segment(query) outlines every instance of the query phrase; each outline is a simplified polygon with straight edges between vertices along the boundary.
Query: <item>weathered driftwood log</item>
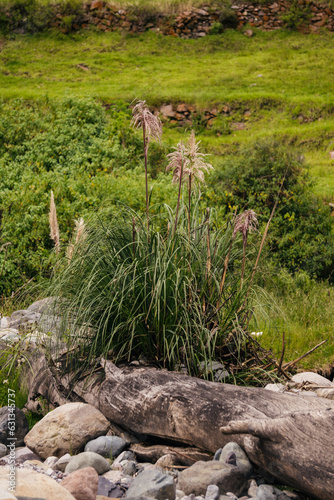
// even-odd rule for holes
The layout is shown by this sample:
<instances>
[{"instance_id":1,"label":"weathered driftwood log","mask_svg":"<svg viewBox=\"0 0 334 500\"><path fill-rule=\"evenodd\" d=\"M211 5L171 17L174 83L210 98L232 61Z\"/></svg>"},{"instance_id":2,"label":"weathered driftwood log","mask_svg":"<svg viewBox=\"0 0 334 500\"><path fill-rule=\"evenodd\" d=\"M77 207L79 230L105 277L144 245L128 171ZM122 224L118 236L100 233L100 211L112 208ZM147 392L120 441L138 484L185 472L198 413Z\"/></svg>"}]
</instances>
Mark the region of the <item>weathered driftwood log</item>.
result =
<instances>
[{"instance_id":1,"label":"weathered driftwood log","mask_svg":"<svg viewBox=\"0 0 334 500\"><path fill-rule=\"evenodd\" d=\"M201 449L213 452L230 441L235 441L241 445L253 462L282 482L323 500L333 500L334 492L334 402L321 398L277 393L260 388L239 387L227 384L213 383L171 372L150 368L118 367L107 361L104 366L105 378L101 383L92 377L88 385L83 381L77 382L71 393L70 400L80 400L94 405L111 421L135 433L146 434L178 442L196 446ZM29 399L33 408L33 402L40 395L53 399L52 404L63 403L68 381L63 379L62 384L56 383L50 370L46 372L42 363L31 384Z\"/></svg>"}]
</instances>

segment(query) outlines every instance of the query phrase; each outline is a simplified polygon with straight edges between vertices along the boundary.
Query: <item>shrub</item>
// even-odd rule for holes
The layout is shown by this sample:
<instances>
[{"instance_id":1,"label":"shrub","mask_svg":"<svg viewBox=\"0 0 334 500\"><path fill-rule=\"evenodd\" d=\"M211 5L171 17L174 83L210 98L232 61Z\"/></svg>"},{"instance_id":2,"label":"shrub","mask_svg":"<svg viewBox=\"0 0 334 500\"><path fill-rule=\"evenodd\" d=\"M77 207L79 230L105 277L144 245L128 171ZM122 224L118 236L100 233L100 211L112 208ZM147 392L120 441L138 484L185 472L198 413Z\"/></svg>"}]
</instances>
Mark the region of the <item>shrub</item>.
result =
<instances>
[{"instance_id":1,"label":"shrub","mask_svg":"<svg viewBox=\"0 0 334 500\"><path fill-rule=\"evenodd\" d=\"M300 26L304 24L308 24L312 16L312 13L309 4L300 3L299 0L293 0L289 7L289 9L283 14L281 16L282 21L284 22L286 27L293 30L297 30Z\"/></svg>"},{"instance_id":2,"label":"shrub","mask_svg":"<svg viewBox=\"0 0 334 500\"><path fill-rule=\"evenodd\" d=\"M0 7L0 32L6 35L13 32L35 33L43 31L51 26L55 19L57 14L61 15L62 27L67 33L72 31L75 25L80 25L84 17L84 3L80 0L63 0L60 2L42 2L39 0L5 0Z\"/></svg>"},{"instance_id":3,"label":"shrub","mask_svg":"<svg viewBox=\"0 0 334 500\"><path fill-rule=\"evenodd\" d=\"M238 18L235 12L235 11L228 7L224 6L220 8L219 21L219 22L223 27L224 28L229 28L236 29L238 25Z\"/></svg>"},{"instance_id":4,"label":"shrub","mask_svg":"<svg viewBox=\"0 0 334 500\"><path fill-rule=\"evenodd\" d=\"M173 231L174 224L173 211L166 206L150 223L149 235L145 221L135 213L125 210L112 217L98 219L89 224L86 238L69 263L65 259L62 269L57 268L51 293L61 299L58 305L65 322L63 327L67 334L69 349L80 344L74 357L91 362L101 356L110 357L116 361L136 359L143 354L149 359L171 369L185 364L189 373L199 373L199 363L226 354L228 336L233 329L244 325L246 308L242 305L246 294L240 290L240 273L235 261L240 255L240 247L232 251L230 258L231 271L227 276L225 288L221 297L219 289L230 239L230 231L210 231L211 267L208 271L208 251L207 232L211 221L197 219L197 213L192 220L192 239L188 239L188 221L185 207L181 208L177 231ZM66 318L75 318L73 322L67 322Z\"/></svg>"},{"instance_id":5,"label":"shrub","mask_svg":"<svg viewBox=\"0 0 334 500\"><path fill-rule=\"evenodd\" d=\"M223 361L233 373L249 371L251 364L245 368L244 360L260 362L258 355L254 359L252 339L245 333L252 312L251 289L256 266L249 262L248 234L255 228L256 215L250 210L238 215L232 222L228 218L224 227L217 228L214 213L208 209L201 211L195 182L204 182L204 172L211 167L206 161L192 132L188 145L181 142L169 156L168 169L173 170L173 179L178 186L178 198L175 210L164 204L153 217L146 192L146 212L144 217L126 207L116 214L94 218L86 225L85 235L57 265L51 284L45 293L56 298L53 304L53 313L62 318L58 338L62 349L66 348L67 355L61 370L78 373L95 366L104 358L120 361L130 361L144 355L149 361L170 369L184 369L190 374L201 375L209 379L212 375L212 360ZM149 142L160 137L160 124L150 113L142 100L134 108L134 125L144 128L145 171L147 166Z\"/></svg>"},{"instance_id":6,"label":"shrub","mask_svg":"<svg viewBox=\"0 0 334 500\"><path fill-rule=\"evenodd\" d=\"M212 190L208 194L213 202L221 207L222 211L227 213L236 209L241 210L245 208L252 209L259 213L264 220L268 219L276 198L281 183L284 177L283 188L268 240L270 253L276 260L281 265L293 272L303 270L319 278L327 278L334 279L332 274L334 259L333 219L330 215L330 209L322 204L311 192L312 185L306 167L302 158L292 150L274 141L266 141L257 143L240 151L238 155L223 160L211 181Z\"/></svg>"},{"instance_id":7,"label":"shrub","mask_svg":"<svg viewBox=\"0 0 334 500\"><path fill-rule=\"evenodd\" d=\"M125 134L122 129L125 113L122 109L113 111L115 118L109 122L102 106L89 100L75 100L67 99L57 104L39 103L27 106L21 100L10 104L1 103L0 126L0 173L2 181L0 187L0 211L1 215L0 244L12 243L0 253L0 267L1 273L0 294L10 294L27 280L45 275L54 257L49 255L53 244L49 236L48 215L51 188L54 192L59 218L62 244L67 242L73 229L74 221L88 210L98 207L108 197L108 205L133 201L133 208L141 209L145 200L137 187L142 176L142 172L135 171L135 160L139 154L139 142L129 130ZM134 170L129 180L122 168L125 164L127 169ZM158 180L157 195L160 189L164 192L164 186Z\"/></svg>"},{"instance_id":8,"label":"shrub","mask_svg":"<svg viewBox=\"0 0 334 500\"><path fill-rule=\"evenodd\" d=\"M218 21L216 22L215 22L211 25L209 33L211 35L216 35L222 33L224 30L224 28L222 24Z\"/></svg>"},{"instance_id":9,"label":"shrub","mask_svg":"<svg viewBox=\"0 0 334 500\"><path fill-rule=\"evenodd\" d=\"M41 4L38 0L10 0L0 5L0 32L6 35L11 32L22 31L28 33L33 33L44 30L49 26L53 16L52 9L49 4L45 5Z\"/></svg>"}]
</instances>

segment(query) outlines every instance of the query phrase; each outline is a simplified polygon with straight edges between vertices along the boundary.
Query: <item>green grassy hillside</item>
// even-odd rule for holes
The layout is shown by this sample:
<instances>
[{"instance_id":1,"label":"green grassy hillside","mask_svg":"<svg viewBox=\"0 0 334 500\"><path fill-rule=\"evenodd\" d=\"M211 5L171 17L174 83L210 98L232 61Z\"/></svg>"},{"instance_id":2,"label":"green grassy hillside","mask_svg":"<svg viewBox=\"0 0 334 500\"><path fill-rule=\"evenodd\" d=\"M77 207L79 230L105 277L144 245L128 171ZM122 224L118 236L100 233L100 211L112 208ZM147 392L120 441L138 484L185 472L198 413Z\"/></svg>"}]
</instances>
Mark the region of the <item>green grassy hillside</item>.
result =
<instances>
[{"instance_id":1,"label":"green grassy hillside","mask_svg":"<svg viewBox=\"0 0 334 500\"><path fill-rule=\"evenodd\" d=\"M333 201L334 176L334 162L330 160L329 151L334 148L334 101L330 68L334 62L334 39L332 34L306 35L282 31L267 33L257 32L251 40L236 31L227 31L223 34L196 40L182 40L149 33L137 36L114 33L81 32L73 35L49 34L16 37L12 40L2 40L0 58L0 84L2 97L6 99L17 98L38 100L46 97L52 101L68 96L90 96L108 104L123 99L129 103L135 98L146 99L150 105L183 101L203 109L225 103L232 107L232 116L216 120L211 130L203 133L203 144L218 155L240 144L247 143L268 136L273 136L300 147L312 167L312 173L316 180L314 191L329 201ZM172 130L166 135L175 141L184 134L182 130ZM245 122L245 130L234 130L234 122Z\"/></svg>"},{"instance_id":2,"label":"green grassy hillside","mask_svg":"<svg viewBox=\"0 0 334 500\"><path fill-rule=\"evenodd\" d=\"M313 184L306 185L327 205L334 200L334 162L328 153L334 148L334 100L331 70L334 60L334 39L332 34L308 35L283 31L264 33L255 30L252 39L240 32L227 30L222 34L194 40L165 37L152 33L133 35L122 33L102 33L91 30L69 35L54 32L3 38L0 42L0 80L3 126L1 133L4 144L0 165L6 173L5 188L1 193L8 212L12 211L13 233L18 240L21 229L33 241L34 251L26 261L36 265L50 254L51 242L43 246L40 242L40 226L45 240L49 237L47 225L49 190L58 186L57 200L63 230L69 229L74 219L101 201L135 203L142 209L143 201L138 195L144 174L132 165L141 155L134 135L124 130L124 123L128 116L123 110L120 119L110 110L105 116L94 110L94 119L90 121L91 108L81 105L88 124L72 152L71 134L75 134L82 99L108 104L130 103L135 98L145 99L152 106L168 103L184 102L195 105L199 111L223 105L230 107L231 114L219 117L206 129L199 116L194 127L205 151L212 154L212 163L219 166L223 156L238 157L240 148L251 147L260 140L271 138L284 145L296 147L309 165ZM332 329L333 289L327 282L320 284L308 278L295 278L283 272L276 280L266 280L266 286L276 298L276 308L259 309L256 322L251 325L253 329L264 330L263 343L279 353L282 331L286 331L288 341L286 359L292 359L302 354L323 338L330 338L326 347L313 358L305 358L304 367L314 367L334 362L333 333ZM162 150L155 151L158 166L150 172L155 180L155 197L160 202L169 198L172 204L177 195L162 176L163 164L161 157L165 151L189 134L189 129L165 125ZM9 140L5 130L7 117L9 124L18 123ZM207 196L219 202L212 180ZM70 111L62 103L67 99L76 103ZM21 202L15 194L20 192L21 178L24 186ZM21 152L19 134L23 134L25 142ZM17 222L23 212L25 216L22 228ZM38 173L43 182L33 182ZM13 163L19 175L14 179ZM31 107L31 126L27 124ZM286 224L293 219L290 213Z\"/></svg>"}]
</instances>

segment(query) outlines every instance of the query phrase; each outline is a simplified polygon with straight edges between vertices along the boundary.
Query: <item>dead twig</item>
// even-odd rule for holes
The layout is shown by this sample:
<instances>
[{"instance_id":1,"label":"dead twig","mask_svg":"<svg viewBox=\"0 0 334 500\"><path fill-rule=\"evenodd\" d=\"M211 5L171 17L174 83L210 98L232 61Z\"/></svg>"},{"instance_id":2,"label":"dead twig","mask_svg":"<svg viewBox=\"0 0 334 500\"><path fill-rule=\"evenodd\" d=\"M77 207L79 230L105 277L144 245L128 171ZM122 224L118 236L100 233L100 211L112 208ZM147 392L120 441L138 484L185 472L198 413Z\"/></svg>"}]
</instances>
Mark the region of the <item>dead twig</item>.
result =
<instances>
[{"instance_id":1,"label":"dead twig","mask_svg":"<svg viewBox=\"0 0 334 500\"><path fill-rule=\"evenodd\" d=\"M283 370L290 369L301 360L313 352L322 345L328 341L328 339L325 339L325 340L318 344L307 352L295 360L288 363L283 366Z\"/></svg>"}]
</instances>

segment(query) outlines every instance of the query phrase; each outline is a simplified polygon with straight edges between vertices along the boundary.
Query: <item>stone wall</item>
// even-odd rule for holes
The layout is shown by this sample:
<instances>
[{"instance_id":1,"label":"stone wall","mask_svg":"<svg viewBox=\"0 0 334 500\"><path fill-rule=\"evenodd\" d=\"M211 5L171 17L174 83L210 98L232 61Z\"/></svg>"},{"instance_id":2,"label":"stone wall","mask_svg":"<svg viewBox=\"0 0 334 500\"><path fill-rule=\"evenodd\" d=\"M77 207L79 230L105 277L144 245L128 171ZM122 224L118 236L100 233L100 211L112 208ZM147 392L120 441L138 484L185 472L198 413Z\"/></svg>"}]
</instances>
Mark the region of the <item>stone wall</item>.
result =
<instances>
[{"instance_id":1,"label":"stone wall","mask_svg":"<svg viewBox=\"0 0 334 500\"><path fill-rule=\"evenodd\" d=\"M202 7L182 12L173 16L138 8L134 8L127 10L121 10L102 0L94 0L90 3L86 4L83 22L80 26L74 24L74 29L95 25L99 29L107 32L120 29L133 33L138 33L150 30L171 36L186 38L198 38L203 37L213 30L217 32L222 27L234 27L242 30L246 25L264 30L274 30L284 27L283 15L289 13L292 3L286 0L279 0L263 5L242 2L232 4L230 10L223 6L219 11L204 5ZM334 31L334 10L325 5L320 5L310 0L298 0L298 8L307 11L307 19L298 29L305 33L316 32L323 28ZM63 25L61 17L59 14L53 25L62 29Z\"/></svg>"},{"instance_id":2,"label":"stone wall","mask_svg":"<svg viewBox=\"0 0 334 500\"><path fill-rule=\"evenodd\" d=\"M253 27L259 28L263 30L275 30L283 27L282 15L286 14L289 10L291 6L291 2L281 0L265 5L258 5L247 3L232 5L232 8L236 13L238 17L238 27L239 29L248 24ZM299 27L299 31L306 32L316 32L321 28L325 27L331 31L334 31L334 11L327 6L316 3L309 0L299 0L298 5L300 9L304 8L309 19Z\"/></svg>"}]
</instances>

